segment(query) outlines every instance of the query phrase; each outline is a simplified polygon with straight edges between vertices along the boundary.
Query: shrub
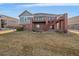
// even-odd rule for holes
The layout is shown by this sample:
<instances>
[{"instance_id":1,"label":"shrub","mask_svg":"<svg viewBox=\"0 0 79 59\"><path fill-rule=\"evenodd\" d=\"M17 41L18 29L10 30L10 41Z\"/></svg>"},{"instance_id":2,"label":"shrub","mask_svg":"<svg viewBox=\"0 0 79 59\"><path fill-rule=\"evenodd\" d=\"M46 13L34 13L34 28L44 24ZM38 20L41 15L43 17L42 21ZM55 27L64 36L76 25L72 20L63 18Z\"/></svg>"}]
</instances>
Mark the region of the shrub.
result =
<instances>
[{"instance_id":1,"label":"shrub","mask_svg":"<svg viewBox=\"0 0 79 59\"><path fill-rule=\"evenodd\" d=\"M42 32L44 30L33 28L35 29L32 29L33 32Z\"/></svg>"},{"instance_id":2,"label":"shrub","mask_svg":"<svg viewBox=\"0 0 79 59\"><path fill-rule=\"evenodd\" d=\"M22 27L17 27L16 30L19 31L23 31L25 29Z\"/></svg>"}]
</instances>

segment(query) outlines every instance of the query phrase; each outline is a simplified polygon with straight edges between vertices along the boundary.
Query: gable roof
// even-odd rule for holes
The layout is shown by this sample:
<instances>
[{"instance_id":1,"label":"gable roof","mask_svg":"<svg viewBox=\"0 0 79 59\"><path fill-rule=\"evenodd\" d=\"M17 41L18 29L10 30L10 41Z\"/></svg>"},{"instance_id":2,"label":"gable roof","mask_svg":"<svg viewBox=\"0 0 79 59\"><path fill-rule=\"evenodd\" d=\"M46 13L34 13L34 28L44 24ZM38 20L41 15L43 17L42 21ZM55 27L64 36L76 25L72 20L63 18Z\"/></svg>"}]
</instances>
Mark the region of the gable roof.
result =
<instances>
[{"instance_id":1,"label":"gable roof","mask_svg":"<svg viewBox=\"0 0 79 59\"><path fill-rule=\"evenodd\" d=\"M41 16L39 15L48 16L59 16L57 14L53 14L43 13L36 13L32 15L37 16Z\"/></svg>"},{"instance_id":2,"label":"gable roof","mask_svg":"<svg viewBox=\"0 0 79 59\"><path fill-rule=\"evenodd\" d=\"M19 17L22 16L28 16L33 15L28 11L26 10L20 14Z\"/></svg>"},{"instance_id":3,"label":"gable roof","mask_svg":"<svg viewBox=\"0 0 79 59\"><path fill-rule=\"evenodd\" d=\"M24 12L19 15L19 17L22 16L59 16L63 14L55 14L43 13L38 13L32 14L26 10Z\"/></svg>"}]
</instances>

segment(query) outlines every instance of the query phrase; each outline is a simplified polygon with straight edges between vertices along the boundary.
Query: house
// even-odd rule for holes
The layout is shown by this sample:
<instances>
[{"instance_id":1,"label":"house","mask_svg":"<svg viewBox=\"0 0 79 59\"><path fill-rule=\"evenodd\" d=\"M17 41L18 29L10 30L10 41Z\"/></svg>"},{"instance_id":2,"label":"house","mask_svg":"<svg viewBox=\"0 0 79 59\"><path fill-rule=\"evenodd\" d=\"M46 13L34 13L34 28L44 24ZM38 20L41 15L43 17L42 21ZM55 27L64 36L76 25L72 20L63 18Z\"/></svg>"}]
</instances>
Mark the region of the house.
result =
<instances>
[{"instance_id":1,"label":"house","mask_svg":"<svg viewBox=\"0 0 79 59\"><path fill-rule=\"evenodd\" d=\"M68 24L68 28L70 29L79 30L79 16L75 16L70 18L69 17Z\"/></svg>"},{"instance_id":2,"label":"house","mask_svg":"<svg viewBox=\"0 0 79 59\"><path fill-rule=\"evenodd\" d=\"M23 29L29 30L33 31L32 30L44 31L48 31L52 30L57 31L67 32L67 19L68 21L67 17L67 13L63 14L55 14L41 13L37 13L33 14L26 10L24 12L19 15L20 21L20 25L21 25L25 28Z\"/></svg>"},{"instance_id":3,"label":"house","mask_svg":"<svg viewBox=\"0 0 79 59\"><path fill-rule=\"evenodd\" d=\"M18 19L8 16L4 15L0 15L0 28L2 28L13 27L11 28L18 26Z\"/></svg>"}]
</instances>

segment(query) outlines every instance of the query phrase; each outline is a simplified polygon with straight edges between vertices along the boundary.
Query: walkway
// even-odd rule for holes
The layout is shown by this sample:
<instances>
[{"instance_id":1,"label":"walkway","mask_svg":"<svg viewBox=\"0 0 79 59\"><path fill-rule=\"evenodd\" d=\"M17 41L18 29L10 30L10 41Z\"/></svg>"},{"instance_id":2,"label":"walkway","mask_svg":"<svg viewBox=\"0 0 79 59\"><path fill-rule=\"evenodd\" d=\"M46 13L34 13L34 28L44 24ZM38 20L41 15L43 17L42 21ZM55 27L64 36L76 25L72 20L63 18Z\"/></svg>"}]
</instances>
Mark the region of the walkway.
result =
<instances>
[{"instance_id":1,"label":"walkway","mask_svg":"<svg viewBox=\"0 0 79 59\"><path fill-rule=\"evenodd\" d=\"M67 30L70 32L77 34L79 34L79 30Z\"/></svg>"},{"instance_id":2,"label":"walkway","mask_svg":"<svg viewBox=\"0 0 79 59\"><path fill-rule=\"evenodd\" d=\"M15 29L11 29L7 30L0 30L0 34L10 33L11 32L15 32L17 30Z\"/></svg>"}]
</instances>

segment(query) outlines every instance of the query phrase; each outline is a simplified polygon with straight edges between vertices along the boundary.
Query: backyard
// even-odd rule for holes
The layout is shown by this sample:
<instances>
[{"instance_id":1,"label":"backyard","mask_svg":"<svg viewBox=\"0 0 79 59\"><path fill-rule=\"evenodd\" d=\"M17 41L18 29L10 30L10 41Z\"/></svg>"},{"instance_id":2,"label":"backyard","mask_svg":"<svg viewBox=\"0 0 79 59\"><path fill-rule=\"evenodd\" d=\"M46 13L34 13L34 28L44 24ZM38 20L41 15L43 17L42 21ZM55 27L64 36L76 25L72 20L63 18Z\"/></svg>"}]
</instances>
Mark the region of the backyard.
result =
<instances>
[{"instance_id":1,"label":"backyard","mask_svg":"<svg viewBox=\"0 0 79 59\"><path fill-rule=\"evenodd\" d=\"M79 35L77 35L73 33L64 33L50 32L35 32L21 31L17 31L17 32L2 34L0 36L0 55L17 56L15 55L20 56L18 55L27 56L53 56L57 55L55 56L64 55L70 55L68 56L73 55L79 55Z\"/></svg>"}]
</instances>

